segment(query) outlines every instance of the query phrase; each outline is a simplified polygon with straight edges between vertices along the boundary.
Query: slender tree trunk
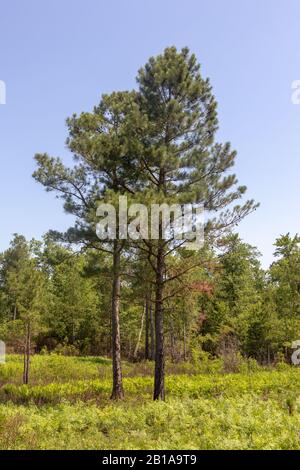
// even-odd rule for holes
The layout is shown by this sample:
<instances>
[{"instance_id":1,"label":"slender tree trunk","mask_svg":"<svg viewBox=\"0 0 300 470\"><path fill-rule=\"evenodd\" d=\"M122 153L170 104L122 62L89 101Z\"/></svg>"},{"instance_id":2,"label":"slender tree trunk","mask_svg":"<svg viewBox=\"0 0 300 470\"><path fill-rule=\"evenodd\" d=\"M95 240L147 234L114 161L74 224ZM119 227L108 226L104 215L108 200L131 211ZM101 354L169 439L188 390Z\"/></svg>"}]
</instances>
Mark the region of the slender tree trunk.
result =
<instances>
[{"instance_id":1,"label":"slender tree trunk","mask_svg":"<svg viewBox=\"0 0 300 470\"><path fill-rule=\"evenodd\" d=\"M173 363L174 363L176 359L175 356L175 343L174 328L173 323L171 320L170 329L170 338L171 354L171 358Z\"/></svg>"},{"instance_id":2,"label":"slender tree trunk","mask_svg":"<svg viewBox=\"0 0 300 470\"><path fill-rule=\"evenodd\" d=\"M24 359L23 380L23 384L28 384L29 378L30 355L31 341L31 329L29 321L26 326L25 346L24 349Z\"/></svg>"},{"instance_id":3,"label":"slender tree trunk","mask_svg":"<svg viewBox=\"0 0 300 470\"><path fill-rule=\"evenodd\" d=\"M118 240L114 240L113 267L113 279L112 302L112 351L113 373L113 388L111 396L111 399L117 400L124 398L124 393L122 381L121 354L120 327L119 317L120 299L120 267L121 249Z\"/></svg>"},{"instance_id":4,"label":"slender tree trunk","mask_svg":"<svg viewBox=\"0 0 300 470\"><path fill-rule=\"evenodd\" d=\"M111 357L112 353L112 315L110 315L109 323L110 333L109 337L108 338L108 353Z\"/></svg>"},{"instance_id":5,"label":"slender tree trunk","mask_svg":"<svg viewBox=\"0 0 300 470\"><path fill-rule=\"evenodd\" d=\"M152 298L151 289L150 291L146 296L146 315L145 319L146 323L145 334L145 359L148 360L154 360L155 356L155 342L154 338L155 334L155 328L153 316L152 302Z\"/></svg>"},{"instance_id":6,"label":"slender tree trunk","mask_svg":"<svg viewBox=\"0 0 300 470\"><path fill-rule=\"evenodd\" d=\"M149 310L149 295L147 292L146 296L145 311L145 360L149 360L150 359L149 342L150 319Z\"/></svg>"},{"instance_id":7,"label":"slender tree trunk","mask_svg":"<svg viewBox=\"0 0 300 470\"><path fill-rule=\"evenodd\" d=\"M163 285L164 263L164 258L163 243L159 243L157 255L156 278L155 318L155 366L154 389L154 394L153 396L154 400L165 400L165 385L164 387L165 369L164 344L163 310Z\"/></svg>"},{"instance_id":8,"label":"slender tree trunk","mask_svg":"<svg viewBox=\"0 0 300 470\"><path fill-rule=\"evenodd\" d=\"M187 358L187 354L186 339L186 326L184 321L183 328L183 357L185 362Z\"/></svg>"},{"instance_id":9,"label":"slender tree trunk","mask_svg":"<svg viewBox=\"0 0 300 470\"><path fill-rule=\"evenodd\" d=\"M149 314L150 316L150 360L155 360L155 327L153 315L152 296L150 296Z\"/></svg>"},{"instance_id":10,"label":"slender tree trunk","mask_svg":"<svg viewBox=\"0 0 300 470\"><path fill-rule=\"evenodd\" d=\"M143 331L144 323L144 319L146 308L146 303L143 308L141 319L141 326L139 332L137 341L133 356L136 359L138 355L139 346L140 344Z\"/></svg>"}]
</instances>

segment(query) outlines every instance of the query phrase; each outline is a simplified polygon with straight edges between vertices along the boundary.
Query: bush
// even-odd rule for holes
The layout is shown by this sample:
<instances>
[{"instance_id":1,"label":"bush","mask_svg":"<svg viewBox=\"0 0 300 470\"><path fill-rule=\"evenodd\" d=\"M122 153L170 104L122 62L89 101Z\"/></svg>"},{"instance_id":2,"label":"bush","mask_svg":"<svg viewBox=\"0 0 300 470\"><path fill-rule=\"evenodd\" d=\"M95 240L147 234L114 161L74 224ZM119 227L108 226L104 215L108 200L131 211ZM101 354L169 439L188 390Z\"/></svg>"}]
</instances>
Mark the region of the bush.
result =
<instances>
[{"instance_id":1,"label":"bush","mask_svg":"<svg viewBox=\"0 0 300 470\"><path fill-rule=\"evenodd\" d=\"M67 356L78 356L80 355L80 351L79 350L75 345L63 344L58 344L53 351L54 354L62 355Z\"/></svg>"}]
</instances>

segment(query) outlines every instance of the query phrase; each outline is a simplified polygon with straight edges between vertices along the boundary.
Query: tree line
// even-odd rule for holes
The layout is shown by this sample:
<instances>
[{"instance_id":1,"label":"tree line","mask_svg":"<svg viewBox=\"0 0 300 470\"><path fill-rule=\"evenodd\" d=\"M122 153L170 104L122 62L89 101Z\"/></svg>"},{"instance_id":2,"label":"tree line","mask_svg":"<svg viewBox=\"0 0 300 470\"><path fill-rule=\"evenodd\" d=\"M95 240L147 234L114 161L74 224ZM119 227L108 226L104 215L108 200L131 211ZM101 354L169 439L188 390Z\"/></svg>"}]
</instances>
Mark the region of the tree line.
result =
<instances>
[{"instance_id":1,"label":"tree line","mask_svg":"<svg viewBox=\"0 0 300 470\"><path fill-rule=\"evenodd\" d=\"M201 253L203 263L193 270L185 273L183 285L178 282L180 293L173 295L173 287L167 288L167 298L164 304L164 344L167 358L172 362L199 361L206 357L232 357L238 354L267 365L283 359L290 361L292 342L299 338L300 316L300 238L287 234L279 237L275 242L275 260L267 271L260 266L260 255L256 248L242 242L236 233L226 239L224 249L217 252L211 249ZM112 355L111 285L113 277L111 255L91 249L79 253L52 240L47 234L42 241L27 241L22 235L14 235L9 248L0 255L0 335L15 352L24 353L24 382L28 383L29 353L48 351L73 355ZM131 361L155 361L155 293L150 281L151 271L146 272L147 266L144 259L123 257L122 264L120 311L121 339L122 356Z\"/></svg>"}]
</instances>

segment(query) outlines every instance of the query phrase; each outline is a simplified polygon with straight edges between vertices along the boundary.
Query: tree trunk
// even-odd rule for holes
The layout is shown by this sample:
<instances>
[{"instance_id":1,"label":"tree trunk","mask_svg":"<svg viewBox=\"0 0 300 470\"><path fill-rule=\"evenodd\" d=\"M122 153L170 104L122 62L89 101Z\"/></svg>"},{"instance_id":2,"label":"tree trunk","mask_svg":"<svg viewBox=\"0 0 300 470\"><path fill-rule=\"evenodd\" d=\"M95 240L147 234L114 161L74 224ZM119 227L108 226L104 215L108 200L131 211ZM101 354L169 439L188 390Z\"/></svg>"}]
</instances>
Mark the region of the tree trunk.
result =
<instances>
[{"instance_id":1,"label":"tree trunk","mask_svg":"<svg viewBox=\"0 0 300 470\"><path fill-rule=\"evenodd\" d=\"M13 311L13 321L15 321L17 317L17 306L15 303Z\"/></svg>"},{"instance_id":2,"label":"tree trunk","mask_svg":"<svg viewBox=\"0 0 300 470\"><path fill-rule=\"evenodd\" d=\"M144 319L146 308L146 304L143 308L141 319L141 326L139 332L137 341L133 356L136 360L138 354L139 346L141 341L142 333L143 333Z\"/></svg>"},{"instance_id":3,"label":"tree trunk","mask_svg":"<svg viewBox=\"0 0 300 470\"><path fill-rule=\"evenodd\" d=\"M25 346L24 347L24 358L23 379L23 384L28 384L29 378L30 355L31 341L31 332L30 323L28 322L26 326Z\"/></svg>"},{"instance_id":4,"label":"tree trunk","mask_svg":"<svg viewBox=\"0 0 300 470\"><path fill-rule=\"evenodd\" d=\"M156 278L156 287L155 310L155 364L154 390L154 394L153 396L154 400L164 400L165 398L164 378L165 374L164 342L163 312L163 292L164 258L163 243L159 243L157 255Z\"/></svg>"},{"instance_id":5,"label":"tree trunk","mask_svg":"<svg viewBox=\"0 0 300 470\"><path fill-rule=\"evenodd\" d=\"M187 358L187 354L186 339L186 326L184 321L183 328L183 358L185 362Z\"/></svg>"},{"instance_id":6,"label":"tree trunk","mask_svg":"<svg viewBox=\"0 0 300 470\"><path fill-rule=\"evenodd\" d=\"M149 360L150 359L149 340L150 321L149 308L149 294L146 294L145 313L145 360Z\"/></svg>"},{"instance_id":7,"label":"tree trunk","mask_svg":"<svg viewBox=\"0 0 300 470\"><path fill-rule=\"evenodd\" d=\"M150 360L155 360L155 328L153 315L152 296L150 298L149 312L150 316Z\"/></svg>"},{"instance_id":8,"label":"tree trunk","mask_svg":"<svg viewBox=\"0 0 300 470\"><path fill-rule=\"evenodd\" d=\"M171 320L170 327L170 337L171 355L171 359L173 363L176 361L175 345L175 341L174 328L173 323Z\"/></svg>"},{"instance_id":9,"label":"tree trunk","mask_svg":"<svg viewBox=\"0 0 300 470\"><path fill-rule=\"evenodd\" d=\"M119 317L120 299L120 265L121 251L118 240L114 240L113 265L113 279L112 302L112 352L113 374L113 388L111 396L111 399L117 400L124 398L124 393L122 381L121 354L120 327Z\"/></svg>"}]
</instances>

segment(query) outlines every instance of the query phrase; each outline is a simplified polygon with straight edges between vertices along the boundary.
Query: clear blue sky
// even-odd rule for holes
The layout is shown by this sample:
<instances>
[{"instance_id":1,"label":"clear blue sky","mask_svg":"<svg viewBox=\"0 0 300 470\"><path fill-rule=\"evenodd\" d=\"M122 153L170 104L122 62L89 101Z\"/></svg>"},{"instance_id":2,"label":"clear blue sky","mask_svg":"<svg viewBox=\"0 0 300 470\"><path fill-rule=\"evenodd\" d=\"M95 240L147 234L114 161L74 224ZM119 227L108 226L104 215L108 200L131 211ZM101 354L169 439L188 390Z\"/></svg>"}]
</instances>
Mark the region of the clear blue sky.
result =
<instances>
[{"instance_id":1,"label":"clear blue sky","mask_svg":"<svg viewBox=\"0 0 300 470\"><path fill-rule=\"evenodd\" d=\"M30 177L34 168L33 155L37 152L45 152L63 157L67 155L64 143L66 138L65 118L73 113L91 109L103 92L134 87L136 72L151 55L159 54L167 45L187 46L196 54L202 66L203 75L210 77L219 106L220 129L219 140L229 140L238 152L236 171L240 182L248 186L248 195L261 203L259 210L240 225L239 231L244 240L257 246L262 253L265 267L272 259L273 243L278 234L300 232L299 220L300 206L300 107L291 103L291 82L300 78L300 0L91 0L53 0L49 1L27 0L11 0L0 3L0 80L5 80L7 87L7 105L0 105L0 196L1 204L0 251L6 248L13 232L23 233L27 237L39 237L50 228L65 229L71 222L61 209L61 202L45 191Z\"/></svg>"}]
</instances>

